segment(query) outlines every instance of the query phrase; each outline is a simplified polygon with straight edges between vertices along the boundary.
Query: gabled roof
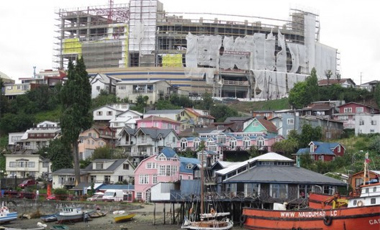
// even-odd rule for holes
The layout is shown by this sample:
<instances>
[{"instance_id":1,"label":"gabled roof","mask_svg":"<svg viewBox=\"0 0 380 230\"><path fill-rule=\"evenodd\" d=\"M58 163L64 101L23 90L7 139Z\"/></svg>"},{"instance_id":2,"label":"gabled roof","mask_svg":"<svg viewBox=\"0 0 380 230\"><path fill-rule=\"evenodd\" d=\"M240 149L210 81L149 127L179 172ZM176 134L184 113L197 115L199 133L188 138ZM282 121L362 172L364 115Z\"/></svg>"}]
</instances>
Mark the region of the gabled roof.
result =
<instances>
[{"instance_id":1,"label":"gabled roof","mask_svg":"<svg viewBox=\"0 0 380 230\"><path fill-rule=\"evenodd\" d=\"M318 148L314 148L314 152L310 152L310 148L302 148L297 151L297 155L304 154L308 154L306 153L313 154L321 154L334 155L336 154L332 151L337 147L340 146L344 148L343 146L338 143L321 142L315 141L311 141L309 144L309 146L313 144Z\"/></svg>"},{"instance_id":2,"label":"gabled roof","mask_svg":"<svg viewBox=\"0 0 380 230\"><path fill-rule=\"evenodd\" d=\"M195 109L191 108L185 108L186 111L191 113L198 117L202 117L210 119L214 119L212 120L216 119L212 116L210 115L204 115L196 111Z\"/></svg>"},{"instance_id":3,"label":"gabled roof","mask_svg":"<svg viewBox=\"0 0 380 230\"><path fill-rule=\"evenodd\" d=\"M183 111L185 110L183 109L178 109L176 110L150 110L145 113L146 114L178 114L182 112Z\"/></svg>"},{"instance_id":4,"label":"gabled roof","mask_svg":"<svg viewBox=\"0 0 380 230\"><path fill-rule=\"evenodd\" d=\"M268 132L273 133L278 133L277 128L273 123L265 119L259 118L261 119L257 119L257 121L259 121L265 128Z\"/></svg>"},{"instance_id":5,"label":"gabled roof","mask_svg":"<svg viewBox=\"0 0 380 230\"><path fill-rule=\"evenodd\" d=\"M189 169L188 167L187 169L187 165L192 164L194 166L198 165L199 163L200 165L200 161L198 159L194 158L180 157L180 173L187 173L189 174L193 172L193 168Z\"/></svg>"},{"instance_id":6,"label":"gabled roof","mask_svg":"<svg viewBox=\"0 0 380 230\"><path fill-rule=\"evenodd\" d=\"M169 159L175 157L177 154L173 149L168 147L164 147L161 151L159 155L162 154L166 156L168 160Z\"/></svg>"},{"instance_id":7,"label":"gabled roof","mask_svg":"<svg viewBox=\"0 0 380 230\"><path fill-rule=\"evenodd\" d=\"M157 138L162 137L164 138L169 135L169 134L173 132L176 136L177 135L173 129L159 129L154 127L152 128L139 127L134 134L136 134L140 131L147 135L148 135L154 140L159 139Z\"/></svg>"},{"instance_id":8,"label":"gabled roof","mask_svg":"<svg viewBox=\"0 0 380 230\"><path fill-rule=\"evenodd\" d=\"M353 105L354 104L360 106L366 107L370 109L375 109L373 110L377 111L379 110L369 105L362 104L362 103L353 102L349 102L344 104L336 107L339 107L337 108L344 107L349 105Z\"/></svg>"},{"instance_id":9,"label":"gabled roof","mask_svg":"<svg viewBox=\"0 0 380 230\"><path fill-rule=\"evenodd\" d=\"M265 165L255 166L237 175L227 179L222 183L235 183L239 182L260 183L270 183L293 184L320 184L331 185L344 186L347 184L342 181L333 178L299 167L294 166Z\"/></svg>"},{"instance_id":10,"label":"gabled roof","mask_svg":"<svg viewBox=\"0 0 380 230\"><path fill-rule=\"evenodd\" d=\"M134 168L133 164L132 164L127 160L129 159L95 159L95 160L84 169L87 171L114 171L121 165L126 161L131 165L132 169ZM113 162L108 168L104 169L93 169L93 165L92 163L96 163L97 162Z\"/></svg>"},{"instance_id":11,"label":"gabled roof","mask_svg":"<svg viewBox=\"0 0 380 230\"><path fill-rule=\"evenodd\" d=\"M228 122L226 123L231 122L239 121L243 122L247 121L253 118L254 117L229 117L223 122Z\"/></svg>"},{"instance_id":12,"label":"gabled roof","mask_svg":"<svg viewBox=\"0 0 380 230\"><path fill-rule=\"evenodd\" d=\"M138 122L147 121L161 121L168 122L172 123L181 124L181 122L176 121L172 119L164 117L154 116L153 115L139 120L138 121Z\"/></svg>"}]
</instances>

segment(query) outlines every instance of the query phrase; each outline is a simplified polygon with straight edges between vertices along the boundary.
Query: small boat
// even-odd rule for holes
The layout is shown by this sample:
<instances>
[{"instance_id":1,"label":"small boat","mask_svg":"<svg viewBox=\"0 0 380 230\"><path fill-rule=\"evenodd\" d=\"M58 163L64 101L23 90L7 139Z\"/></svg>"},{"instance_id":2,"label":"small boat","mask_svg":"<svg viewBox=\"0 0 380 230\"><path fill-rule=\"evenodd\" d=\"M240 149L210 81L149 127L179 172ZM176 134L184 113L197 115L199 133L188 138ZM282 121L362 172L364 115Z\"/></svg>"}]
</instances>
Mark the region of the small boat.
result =
<instances>
[{"instance_id":1,"label":"small boat","mask_svg":"<svg viewBox=\"0 0 380 230\"><path fill-rule=\"evenodd\" d=\"M81 208L71 207L65 207L61 209L61 210L57 215L57 221L58 223L69 222L74 222L83 221L84 217L84 213Z\"/></svg>"},{"instance_id":2,"label":"small boat","mask_svg":"<svg viewBox=\"0 0 380 230\"><path fill-rule=\"evenodd\" d=\"M40 217L40 219L44 222L52 222L57 221L57 214L52 214L48 215L45 215Z\"/></svg>"},{"instance_id":3,"label":"small boat","mask_svg":"<svg viewBox=\"0 0 380 230\"><path fill-rule=\"evenodd\" d=\"M106 216L106 213L98 210L97 211L91 212L88 213L89 217L92 218L97 218L101 217Z\"/></svg>"},{"instance_id":4,"label":"small boat","mask_svg":"<svg viewBox=\"0 0 380 230\"><path fill-rule=\"evenodd\" d=\"M133 213L129 213L129 214L122 215L114 217L114 221L117 223L118 222L129 221L133 219L133 217L137 214Z\"/></svg>"},{"instance_id":5,"label":"small boat","mask_svg":"<svg viewBox=\"0 0 380 230\"><path fill-rule=\"evenodd\" d=\"M11 221L16 220L18 216L17 212L11 212L6 206L2 205L0 209L0 223L7 223Z\"/></svg>"},{"instance_id":6,"label":"small boat","mask_svg":"<svg viewBox=\"0 0 380 230\"><path fill-rule=\"evenodd\" d=\"M69 227L65 225L54 225L49 229L54 230L69 230Z\"/></svg>"},{"instance_id":7,"label":"small boat","mask_svg":"<svg viewBox=\"0 0 380 230\"><path fill-rule=\"evenodd\" d=\"M46 227L42 227L28 228L12 228L4 227L0 227L0 230L44 230L45 228Z\"/></svg>"},{"instance_id":8,"label":"small boat","mask_svg":"<svg viewBox=\"0 0 380 230\"><path fill-rule=\"evenodd\" d=\"M292 230L307 229L330 230L355 230L359 229L372 230L379 230L380 226L380 181L378 177L375 181L366 182L360 186L360 195L343 198L336 196L326 200L324 196L312 196L314 206L320 203L322 207L291 210L276 210L249 208L247 207L243 208L244 227L247 229L258 230L264 229L268 230L287 229ZM325 200L321 202L318 201Z\"/></svg>"}]
</instances>

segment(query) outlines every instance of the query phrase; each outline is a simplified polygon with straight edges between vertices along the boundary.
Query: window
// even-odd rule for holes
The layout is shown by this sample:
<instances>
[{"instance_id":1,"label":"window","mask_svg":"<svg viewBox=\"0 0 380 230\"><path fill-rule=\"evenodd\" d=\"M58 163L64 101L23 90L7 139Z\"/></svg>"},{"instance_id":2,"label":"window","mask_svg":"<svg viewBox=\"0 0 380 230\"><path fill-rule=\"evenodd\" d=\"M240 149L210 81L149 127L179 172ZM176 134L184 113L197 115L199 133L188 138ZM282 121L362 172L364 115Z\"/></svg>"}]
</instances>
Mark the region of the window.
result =
<instances>
[{"instance_id":1,"label":"window","mask_svg":"<svg viewBox=\"0 0 380 230\"><path fill-rule=\"evenodd\" d=\"M246 184L245 185L245 190L244 192L246 197L256 197L260 194L258 193L259 191L259 185L256 183L248 183Z\"/></svg>"},{"instance_id":2,"label":"window","mask_svg":"<svg viewBox=\"0 0 380 230\"><path fill-rule=\"evenodd\" d=\"M110 176L109 175L105 175L104 178L105 183L110 183Z\"/></svg>"},{"instance_id":3,"label":"window","mask_svg":"<svg viewBox=\"0 0 380 230\"><path fill-rule=\"evenodd\" d=\"M192 169L193 167L194 166L190 163L186 165L186 169Z\"/></svg>"},{"instance_id":4,"label":"window","mask_svg":"<svg viewBox=\"0 0 380 230\"><path fill-rule=\"evenodd\" d=\"M35 162L27 162L27 168L34 168L35 166Z\"/></svg>"},{"instance_id":5,"label":"window","mask_svg":"<svg viewBox=\"0 0 380 230\"><path fill-rule=\"evenodd\" d=\"M49 162L43 162L42 165L43 168L48 168L49 166Z\"/></svg>"},{"instance_id":6,"label":"window","mask_svg":"<svg viewBox=\"0 0 380 230\"><path fill-rule=\"evenodd\" d=\"M271 184L270 189L270 193L272 198L288 199L288 186L285 184Z\"/></svg>"},{"instance_id":7,"label":"window","mask_svg":"<svg viewBox=\"0 0 380 230\"><path fill-rule=\"evenodd\" d=\"M226 143L226 136L222 134L220 135L218 135L217 140L218 143Z\"/></svg>"},{"instance_id":8,"label":"window","mask_svg":"<svg viewBox=\"0 0 380 230\"><path fill-rule=\"evenodd\" d=\"M123 164L123 169L125 170L129 170L129 164Z\"/></svg>"},{"instance_id":9,"label":"window","mask_svg":"<svg viewBox=\"0 0 380 230\"><path fill-rule=\"evenodd\" d=\"M371 125L376 125L377 123L377 121L375 120L371 120Z\"/></svg>"},{"instance_id":10,"label":"window","mask_svg":"<svg viewBox=\"0 0 380 230\"><path fill-rule=\"evenodd\" d=\"M141 192L137 192L136 194L136 198L137 200L141 200L142 198L142 193Z\"/></svg>"},{"instance_id":11,"label":"window","mask_svg":"<svg viewBox=\"0 0 380 230\"><path fill-rule=\"evenodd\" d=\"M360 125L364 125L364 120L360 119L359 124Z\"/></svg>"},{"instance_id":12,"label":"window","mask_svg":"<svg viewBox=\"0 0 380 230\"><path fill-rule=\"evenodd\" d=\"M160 165L159 168L159 175L161 176L165 175L165 165Z\"/></svg>"},{"instance_id":13,"label":"window","mask_svg":"<svg viewBox=\"0 0 380 230\"><path fill-rule=\"evenodd\" d=\"M344 113L352 113L352 107L346 107L348 108L344 108Z\"/></svg>"},{"instance_id":14,"label":"window","mask_svg":"<svg viewBox=\"0 0 380 230\"><path fill-rule=\"evenodd\" d=\"M96 86L96 90L99 91L100 91L100 86Z\"/></svg>"},{"instance_id":15,"label":"window","mask_svg":"<svg viewBox=\"0 0 380 230\"><path fill-rule=\"evenodd\" d=\"M113 112L112 114L112 111L107 111L107 116L112 116Z\"/></svg>"},{"instance_id":16,"label":"window","mask_svg":"<svg viewBox=\"0 0 380 230\"><path fill-rule=\"evenodd\" d=\"M157 175L156 174L152 176L152 182L153 184L157 184L158 180L157 182Z\"/></svg>"},{"instance_id":17,"label":"window","mask_svg":"<svg viewBox=\"0 0 380 230\"><path fill-rule=\"evenodd\" d=\"M357 107L356 109L356 113L363 113L364 112L364 108L362 107Z\"/></svg>"},{"instance_id":18,"label":"window","mask_svg":"<svg viewBox=\"0 0 380 230\"><path fill-rule=\"evenodd\" d=\"M146 165L147 170L148 169L152 169L152 163L150 162L149 161Z\"/></svg>"},{"instance_id":19,"label":"window","mask_svg":"<svg viewBox=\"0 0 380 230\"><path fill-rule=\"evenodd\" d=\"M123 176L118 176L118 182L123 182Z\"/></svg>"},{"instance_id":20,"label":"window","mask_svg":"<svg viewBox=\"0 0 380 230\"><path fill-rule=\"evenodd\" d=\"M294 119L292 118L288 118L287 121L288 126L289 125L293 125L294 123Z\"/></svg>"},{"instance_id":21,"label":"window","mask_svg":"<svg viewBox=\"0 0 380 230\"><path fill-rule=\"evenodd\" d=\"M103 163L96 163L96 168L94 169L103 169Z\"/></svg>"},{"instance_id":22,"label":"window","mask_svg":"<svg viewBox=\"0 0 380 230\"><path fill-rule=\"evenodd\" d=\"M370 200L371 204L376 204L376 198L371 198L371 202Z\"/></svg>"},{"instance_id":23,"label":"window","mask_svg":"<svg viewBox=\"0 0 380 230\"><path fill-rule=\"evenodd\" d=\"M265 141L263 137L258 137L257 140L257 146L260 150L260 148L264 147L265 143Z\"/></svg>"},{"instance_id":24,"label":"window","mask_svg":"<svg viewBox=\"0 0 380 230\"><path fill-rule=\"evenodd\" d=\"M249 149L251 145L251 142L249 137L244 137L243 141L243 145L244 149Z\"/></svg>"},{"instance_id":25,"label":"window","mask_svg":"<svg viewBox=\"0 0 380 230\"><path fill-rule=\"evenodd\" d=\"M184 150L187 148L187 140L186 139L182 139L181 142L181 149Z\"/></svg>"},{"instance_id":26,"label":"window","mask_svg":"<svg viewBox=\"0 0 380 230\"><path fill-rule=\"evenodd\" d=\"M99 111L97 112L96 113L97 116L102 116L102 111Z\"/></svg>"},{"instance_id":27,"label":"window","mask_svg":"<svg viewBox=\"0 0 380 230\"><path fill-rule=\"evenodd\" d=\"M170 176L171 174L171 167L172 166L168 165L166 167L166 176Z\"/></svg>"},{"instance_id":28,"label":"window","mask_svg":"<svg viewBox=\"0 0 380 230\"><path fill-rule=\"evenodd\" d=\"M16 162L9 162L9 167L16 167Z\"/></svg>"},{"instance_id":29,"label":"window","mask_svg":"<svg viewBox=\"0 0 380 230\"><path fill-rule=\"evenodd\" d=\"M373 192L376 192L377 191L377 187L374 187L373 190Z\"/></svg>"},{"instance_id":30,"label":"window","mask_svg":"<svg viewBox=\"0 0 380 230\"><path fill-rule=\"evenodd\" d=\"M139 184L148 184L149 182L149 175L139 175Z\"/></svg>"},{"instance_id":31,"label":"window","mask_svg":"<svg viewBox=\"0 0 380 230\"><path fill-rule=\"evenodd\" d=\"M199 147L200 143L200 139L199 138L195 138L194 141L194 145L193 143L194 149L195 150L197 150Z\"/></svg>"},{"instance_id":32,"label":"window","mask_svg":"<svg viewBox=\"0 0 380 230\"><path fill-rule=\"evenodd\" d=\"M235 150L237 141L235 140L237 139L233 138L230 140L230 146L231 150Z\"/></svg>"},{"instance_id":33,"label":"window","mask_svg":"<svg viewBox=\"0 0 380 230\"><path fill-rule=\"evenodd\" d=\"M125 90L126 88L126 86L122 85L121 84L118 88L121 90Z\"/></svg>"}]
</instances>

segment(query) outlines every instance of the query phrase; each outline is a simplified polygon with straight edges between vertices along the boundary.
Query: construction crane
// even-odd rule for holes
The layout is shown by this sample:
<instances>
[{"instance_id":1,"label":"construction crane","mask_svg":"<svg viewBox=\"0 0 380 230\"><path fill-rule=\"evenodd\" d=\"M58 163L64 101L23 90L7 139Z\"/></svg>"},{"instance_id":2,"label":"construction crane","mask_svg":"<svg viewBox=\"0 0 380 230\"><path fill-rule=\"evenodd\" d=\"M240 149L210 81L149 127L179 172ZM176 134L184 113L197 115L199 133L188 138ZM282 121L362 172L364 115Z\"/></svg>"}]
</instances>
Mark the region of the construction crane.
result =
<instances>
[{"instance_id":1,"label":"construction crane","mask_svg":"<svg viewBox=\"0 0 380 230\"><path fill-rule=\"evenodd\" d=\"M108 18L108 22L109 24L112 23L112 16L113 12L114 0L109 0L109 5Z\"/></svg>"}]
</instances>

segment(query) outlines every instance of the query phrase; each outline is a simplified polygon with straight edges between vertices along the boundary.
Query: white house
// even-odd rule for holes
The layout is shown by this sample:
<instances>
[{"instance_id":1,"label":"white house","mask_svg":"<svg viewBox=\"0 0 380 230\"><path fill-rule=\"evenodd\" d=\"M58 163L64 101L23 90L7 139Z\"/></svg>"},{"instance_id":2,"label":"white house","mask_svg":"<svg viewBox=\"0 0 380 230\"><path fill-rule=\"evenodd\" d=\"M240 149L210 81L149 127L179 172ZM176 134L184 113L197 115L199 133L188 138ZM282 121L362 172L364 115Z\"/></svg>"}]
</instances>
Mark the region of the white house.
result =
<instances>
[{"instance_id":1,"label":"white house","mask_svg":"<svg viewBox=\"0 0 380 230\"><path fill-rule=\"evenodd\" d=\"M116 129L116 133L119 134L123 128L127 126L133 129L136 128L136 124L138 120L139 120L142 118L143 114L133 110L127 110L117 115L114 119L110 120L110 127L114 129Z\"/></svg>"},{"instance_id":2,"label":"white house","mask_svg":"<svg viewBox=\"0 0 380 230\"><path fill-rule=\"evenodd\" d=\"M127 159L96 159L84 169L90 175L87 182L92 183L102 183L107 184L124 183L133 184L134 176L134 171L135 169L132 163Z\"/></svg>"},{"instance_id":3,"label":"white house","mask_svg":"<svg viewBox=\"0 0 380 230\"><path fill-rule=\"evenodd\" d=\"M380 133L380 114L365 114L359 113L361 114L355 114L355 135L362 134Z\"/></svg>"},{"instance_id":4,"label":"white house","mask_svg":"<svg viewBox=\"0 0 380 230\"><path fill-rule=\"evenodd\" d=\"M50 122L46 121L38 124L37 123L37 127L28 129L17 142L16 145L16 150L25 149L36 151L45 146L48 146L50 141L56 138L60 135L61 131L61 130L57 123L55 122ZM14 137L14 138L18 139L18 135L17 137Z\"/></svg>"},{"instance_id":5,"label":"white house","mask_svg":"<svg viewBox=\"0 0 380 230\"><path fill-rule=\"evenodd\" d=\"M148 104L152 104L158 101L159 97L163 97L169 93L170 85L167 81L161 80L148 80L142 81L123 81L117 83L116 92L116 97L123 99L128 97L129 100L135 102L139 95L148 97Z\"/></svg>"},{"instance_id":6,"label":"white house","mask_svg":"<svg viewBox=\"0 0 380 230\"><path fill-rule=\"evenodd\" d=\"M115 94L116 92L116 83L122 80L106 75L107 74L99 74L99 73L94 76L90 78L90 82L92 90L91 91L91 98L96 98L101 92L102 91L108 92L110 94Z\"/></svg>"},{"instance_id":7,"label":"white house","mask_svg":"<svg viewBox=\"0 0 380 230\"><path fill-rule=\"evenodd\" d=\"M129 110L129 104L123 104L115 104L102 106L98 108L93 110L93 119L95 122L98 121L104 121L108 122L114 119L120 114L128 110Z\"/></svg>"},{"instance_id":8,"label":"white house","mask_svg":"<svg viewBox=\"0 0 380 230\"><path fill-rule=\"evenodd\" d=\"M14 154L5 154L6 162L6 166L5 170L8 177L14 177L16 176L20 178L32 177L36 178L43 177L47 178L47 176L50 172L51 163L48 159L44 159L40 157L41 156L37 154L25 153L16 153L18 154L12 153Z\"/></svg>"},{"instance_id":9,"label":"white house","mask_svg":"<svg viewBox=\"0 0 380 230\"><path fill-rule=\"evenodd\" d=\"M185 115L185 109L175 109L173 110L150 110L145 113L144 112L143 118L150 117L150 116L165 117L176 121L180 120L180 117Z\"/></svg>"}]
</instances>

